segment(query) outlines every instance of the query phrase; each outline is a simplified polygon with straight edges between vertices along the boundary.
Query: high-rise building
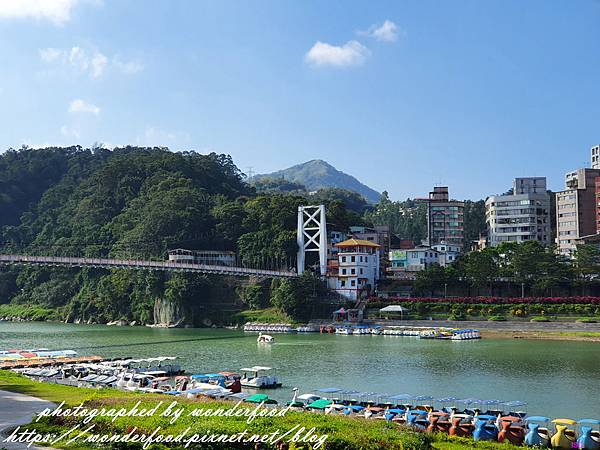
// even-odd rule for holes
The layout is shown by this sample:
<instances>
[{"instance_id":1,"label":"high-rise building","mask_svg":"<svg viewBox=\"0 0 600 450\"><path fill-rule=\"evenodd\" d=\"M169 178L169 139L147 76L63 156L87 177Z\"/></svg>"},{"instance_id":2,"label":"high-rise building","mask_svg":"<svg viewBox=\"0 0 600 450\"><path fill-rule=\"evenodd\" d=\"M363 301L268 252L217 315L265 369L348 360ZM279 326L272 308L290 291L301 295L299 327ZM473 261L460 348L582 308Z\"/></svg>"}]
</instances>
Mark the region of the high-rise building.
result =
<instances>
[{"instance_id":1,"label":"high-rise building","mask_svg":"<svg viewBox=\"0 0 600 450\"><path fill-rule=\"evenodd\" d=\"M535 240L547 246L550 242L550 196L546 190L546 177L528 177L524 178L516 178L513 182L512 193L487 197L486 202L486 221L488 233L487 245L496 246L504 242L521 242Z\"/></svg>"},{"instance_id":2,"label":"high-rise building","mask_svg":"<svg viewBox=\"0 0 600 450\"><path fill-rule=\"evenodd\" d=\"M429 193L429 197L427 200L427 220L428 228L427 245L432 246L439 244L445 244L458 247L462 250L464 245L464 231L463 220L464 202L449 199L449 194L448 187L434 187L433 191Z\"/></svg>"},{"instance_id":3,"label":"high-rise building","mask_svg":"<svg viewBox=\"0 0 600 450\"><path fill-rule=\"evenodd\" d=\"M600 145L596 145L591 148L591 168L594 169L600 169Z\"/></svg>"},{"instance_id":4,"label":"high-rise building","mask_svg":"<svg viewBox=\"0 0 600 450\"><path fill-rule=\"evenodd\" d=\"M596 233L597 229L596 192L596 178L600 176L600 168L583 168L566 174L565 179L566 190L556 193L556 207L557 229L556 243L559 253L571 257L576 248L576 240ZM594 149L592 149L592 165L594 165Z\"/></svg>"}]
</instances>

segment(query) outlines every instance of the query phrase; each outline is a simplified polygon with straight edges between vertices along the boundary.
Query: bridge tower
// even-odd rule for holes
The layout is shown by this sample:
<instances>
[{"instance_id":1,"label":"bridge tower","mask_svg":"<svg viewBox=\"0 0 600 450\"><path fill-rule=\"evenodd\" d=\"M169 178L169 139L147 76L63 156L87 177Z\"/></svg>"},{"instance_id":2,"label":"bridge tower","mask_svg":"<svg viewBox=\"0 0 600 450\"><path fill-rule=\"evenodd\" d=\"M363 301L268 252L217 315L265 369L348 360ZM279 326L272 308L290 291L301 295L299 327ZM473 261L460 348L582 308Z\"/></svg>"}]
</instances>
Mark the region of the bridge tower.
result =
<instances>
[{"instance_id":1,"label":"bridge tower","mask_svg":"<svg viewBox=\"0 0 600 450\"><path fill-rule=\"evenodd\" d=\"M325 205L318 205L316 206L298 206L298 217L297 240L298 247L297 264L297 272L299 276L305 271L305 260L306 252L319 252L320 275L325 277L327 268L327 237Z\"/></svg>"}]
</instances>

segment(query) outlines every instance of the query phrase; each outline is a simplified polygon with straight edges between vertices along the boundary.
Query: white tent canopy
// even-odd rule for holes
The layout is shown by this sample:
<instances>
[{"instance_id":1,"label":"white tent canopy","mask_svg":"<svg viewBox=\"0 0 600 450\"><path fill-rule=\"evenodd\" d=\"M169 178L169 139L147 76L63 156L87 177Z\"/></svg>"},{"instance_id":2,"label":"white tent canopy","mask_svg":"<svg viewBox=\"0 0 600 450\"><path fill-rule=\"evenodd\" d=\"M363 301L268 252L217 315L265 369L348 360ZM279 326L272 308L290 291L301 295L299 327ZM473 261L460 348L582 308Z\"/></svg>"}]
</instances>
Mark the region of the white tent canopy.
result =
<instances>
[{"instance_id":1,"label":"white tent canopy","mask_svg":"<svg viewBox=\"0 0 600 450\"><path fill-rule=\"evenodd\" d=\"M403 307L399 305L390 305L380 309L379 312L385 313L386 312L396 312L403 313L408 311L408 309Z\"/></svg>"}]
</instances>

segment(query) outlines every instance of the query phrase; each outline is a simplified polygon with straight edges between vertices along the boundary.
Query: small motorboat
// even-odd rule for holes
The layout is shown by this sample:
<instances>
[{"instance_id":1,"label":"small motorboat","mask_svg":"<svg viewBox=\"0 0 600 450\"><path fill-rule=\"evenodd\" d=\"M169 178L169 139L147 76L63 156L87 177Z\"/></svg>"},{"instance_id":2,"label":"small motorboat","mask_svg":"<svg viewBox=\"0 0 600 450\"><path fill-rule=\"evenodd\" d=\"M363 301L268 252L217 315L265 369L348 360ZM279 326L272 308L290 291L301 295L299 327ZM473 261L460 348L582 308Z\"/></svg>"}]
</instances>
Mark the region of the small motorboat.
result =
<instances>
[{"instance_id":1,"label":"small motorboat","mask_svg":"<svg viewBox=\"0 0 600 450\"><path fill-rule=\"evenodd\" d=\"M242 373L242 377L240 380L241 386L245 387L261 389L277 388L282 386L281 384L276 376L269 375L265 372L272 370L270 367L258 366L252 366L254 367L240 369Z\"/></svg>"},{"instance_id":2,"label":"small motorboat","mask_svg":"<svg viewBox=\"0 0 600 450\"><path fill-rule=\"evenodd\" d=\"M551 420L555 427L555 431L550 440L551 448L566 449L572 449L577 440L577 435L574 428L577 424L576 420L562 418Z\"/></svg>"},{"instance_id":3,"label":"small motorboat","mask_svg":"<svg viewBox=\"0 0 600 450\"><path fill-rule=\"evenodd\" d=\"M577 421L580 426L580 434L577 440L577 448L582 449L591 450L595 450L600 449L600 420L594 419L584 419ZM594 426L598 428L599 429L594 429Z\"/></svg>"},{"instance_id":4,"label":"small motorboat","mask_svg":"<svg viewBox=\"0 0 600 450\"><path fill-rule=\"evenodd\" d=\"M528 430L524 438L524 445L531 447L541 447L545 448L549 446L550 440L549 424L550 418L542 416L532 416L525 419Z\"/></svg>"},{"instance_id":5,"label":"small motorboat","mask_svg":"<svg viewBox=\"0 0 600 450\"><path fill-rule=\"evenodd\" d=\"M273 343L274 339L274 337L270 335L264 334L263 335L260 331L257 339L257 343L264 343L268 344Z\"/></svg>"}]
</instances>

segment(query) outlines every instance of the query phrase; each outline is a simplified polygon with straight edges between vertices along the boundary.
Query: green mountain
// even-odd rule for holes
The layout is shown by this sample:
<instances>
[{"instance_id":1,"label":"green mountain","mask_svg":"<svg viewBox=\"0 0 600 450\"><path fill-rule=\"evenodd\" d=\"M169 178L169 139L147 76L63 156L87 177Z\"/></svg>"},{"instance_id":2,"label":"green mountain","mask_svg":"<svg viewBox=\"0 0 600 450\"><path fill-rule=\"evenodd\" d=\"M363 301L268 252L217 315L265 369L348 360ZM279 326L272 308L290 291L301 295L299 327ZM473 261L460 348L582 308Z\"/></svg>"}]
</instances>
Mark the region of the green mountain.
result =
<instances>
[{"instance_id":1,"label":"green mountain","mask_svg":"<svg viewBox=\"0 0 600 450\"><path fill-rule=\"evenodd\" d=\"M307 162L293 166L289 168L267 174L257 175L253 177L253 181L258 181L266 178L275 179L284 179L304 186L310 191L315 191L326 188L337 188L349 190L357 193L361 195L370 203L374 204L378 202L381 196L380 193L362 183L354 177L338 170L327 162L322 160L312 160Z\"/></svg>"},{"instance_id":2,"label":"green mountain","mask_svg":"<svg viewBox=\"0 0 600 450\"><path fill-rule=\"evenodd\" d=\"M90 257L132 258L165 260L169 249L214 250L234 251L240 263L247 267L286 268L293 266L297 252L296 233L298 206L314 202L307 194L257 193L248 184L230 157L213 153L205 155L194 152L173 152L160 148L125 147L113 149L75 147L10 150L0 154L0 253L57 256L80 255ZM118 320L148 324L186 323L205 326L207 322L231 323L233 313L244 305L276 307L295 316L311 312L311 308L296 310L296 300L304 304L307 296L296 282L282 282L280 291L263 280L257 285L225 277L188 273L31 266L0 266L0 318L9 317L76 322L103 323ZM360 214L345 208L343 200L357 209L355 199L331 194L321 199L327 208L329 221L339 230L361 222Z\"/></svg>"}]
</instances>

